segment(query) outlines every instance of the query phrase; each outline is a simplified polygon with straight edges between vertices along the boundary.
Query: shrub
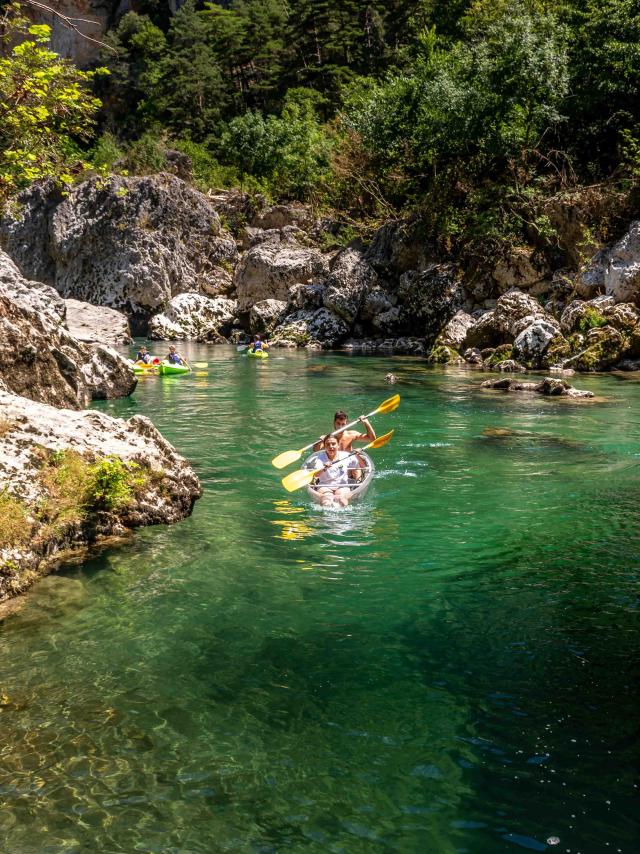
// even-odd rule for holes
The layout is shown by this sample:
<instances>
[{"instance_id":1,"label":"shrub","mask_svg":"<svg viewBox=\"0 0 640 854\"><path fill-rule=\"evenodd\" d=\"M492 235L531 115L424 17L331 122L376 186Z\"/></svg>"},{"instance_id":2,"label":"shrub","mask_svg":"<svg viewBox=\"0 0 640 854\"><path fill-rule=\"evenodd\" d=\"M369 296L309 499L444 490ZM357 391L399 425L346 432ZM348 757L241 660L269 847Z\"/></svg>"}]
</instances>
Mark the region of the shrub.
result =
<instances>
[{"instance_id":1,"label":"shrub","mask_svg":"<svg viewBox=\"0 0 640 854\"><path fill-rule=\"evenodd\" d=\"M578 324L578 328L580 332L585 333L594 328L598 328L606 325L607 321L605 317L593 307L587 307Z\"/></svg>"},{"instance_id":2,"label":"shrub","mask_svg":"<svg viewBox=\"0 0 640 854\"><path fill-rule=\"evenodd\" d=\"M132 500L135 488L143 485L145 479L140 470L139 466L133 463L127 465L116 457L106 457L89 468L90 481L86 496L89 504L95 509L116 510L125 508Z\"/></svg>"}]
</instances>

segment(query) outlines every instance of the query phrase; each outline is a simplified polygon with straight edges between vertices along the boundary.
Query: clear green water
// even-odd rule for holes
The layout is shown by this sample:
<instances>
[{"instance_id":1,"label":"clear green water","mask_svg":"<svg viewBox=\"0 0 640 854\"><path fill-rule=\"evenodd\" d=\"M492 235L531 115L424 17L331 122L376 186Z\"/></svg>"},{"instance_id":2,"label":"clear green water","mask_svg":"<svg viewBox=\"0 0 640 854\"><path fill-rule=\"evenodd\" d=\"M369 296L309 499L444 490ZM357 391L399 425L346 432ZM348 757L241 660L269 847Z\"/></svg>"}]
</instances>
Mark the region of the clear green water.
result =
<instances>
[{"instance_id":1,"label":"clear green water","mask_svg":"<svg viewBox=\"0 0 640 854\"><path fill-rule=\"evenodd\" d=\"M0 850L14 852L376 852L500 852L504 851L631 852L638 847L633 766L638 757L638 533L640 385L635 379L577 378L609 401L589 406L479 392L480 374L436 371L417 361L275 352L266 364L241 358L231 348L193 348L190 355L211 363L205 374L175 379L144 378L133 398L100 406L115 415L147 414L194 465L206 489L191 518L178 526L144 530L125 543L38 585L23 608L0 626L1 659ZM379 476L363 503L340 513L313 509L302 494L285 495L268 460L282 449L297 447L327 427L337 405L356 417L392 393L383 376L391 369L398 375L401 409L376 421L379 431L396 427L396 439L377 453ZM509 426L517 435L491 438L483 430Z\"/></svg>"}]
</instances>

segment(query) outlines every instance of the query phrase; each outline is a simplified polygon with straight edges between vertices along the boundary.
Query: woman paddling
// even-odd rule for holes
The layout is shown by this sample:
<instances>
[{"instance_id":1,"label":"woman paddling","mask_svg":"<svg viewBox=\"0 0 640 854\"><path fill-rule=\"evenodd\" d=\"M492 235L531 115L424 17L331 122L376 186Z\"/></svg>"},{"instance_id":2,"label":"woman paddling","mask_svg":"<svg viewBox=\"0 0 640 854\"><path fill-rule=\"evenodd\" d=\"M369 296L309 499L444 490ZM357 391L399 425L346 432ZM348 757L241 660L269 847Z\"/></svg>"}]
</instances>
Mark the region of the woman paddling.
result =
<instances>
[{"instance_id":1,"label":"woman paddling","mask_svg":"<svg viewBox=\"0 0 640 854\"><path fill-rule=\"evenodd\" d=\"M323 507L329 507L334 504L345 508L349 502L351 493L349 486L349 480L359 480L361 473L357 457L339 449L337 437L329 435L324 438L324 450L320 452L314 462L325 466L318 478L318 485L315 489L321 497L321 503Z\"/></svg>"}]
</instances>

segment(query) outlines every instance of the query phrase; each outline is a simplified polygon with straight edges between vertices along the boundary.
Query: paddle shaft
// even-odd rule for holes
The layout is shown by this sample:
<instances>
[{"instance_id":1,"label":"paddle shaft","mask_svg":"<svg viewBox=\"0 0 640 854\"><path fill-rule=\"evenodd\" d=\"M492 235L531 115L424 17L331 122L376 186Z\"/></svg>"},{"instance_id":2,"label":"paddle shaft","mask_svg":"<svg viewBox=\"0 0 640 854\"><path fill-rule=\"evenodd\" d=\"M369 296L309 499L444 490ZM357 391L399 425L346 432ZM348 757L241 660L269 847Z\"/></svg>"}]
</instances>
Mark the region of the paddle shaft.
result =
<instances>
[{"instance_id":1,"label":"paddle shaft","mask_svg":"<svg viewBox=\"0 0 640 854\"><path fill-rule=\"evenodd\" d=\"M360 423L360 419L356 419L348 424L344 427L329 434L331 436L335 436L354 426L359 423ZM301 449L300 452L301 453L312 448L317 442L322 440L325 437L320 437L318 439ZM366 419L373 417L378 411L379 407L378 407L368 414L363 417Z\"/></svg>"}]
</instances>

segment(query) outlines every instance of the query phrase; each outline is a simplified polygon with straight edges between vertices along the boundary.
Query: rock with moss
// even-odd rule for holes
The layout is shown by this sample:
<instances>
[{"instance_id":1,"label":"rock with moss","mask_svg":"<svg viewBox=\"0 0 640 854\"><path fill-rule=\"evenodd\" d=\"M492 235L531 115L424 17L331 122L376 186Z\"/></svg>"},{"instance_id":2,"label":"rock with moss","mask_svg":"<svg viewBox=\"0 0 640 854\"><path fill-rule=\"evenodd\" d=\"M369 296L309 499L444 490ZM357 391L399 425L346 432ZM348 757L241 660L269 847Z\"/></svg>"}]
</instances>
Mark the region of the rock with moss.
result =
<instances>
[{"instance_id":1,"label":"rock with moss","mask_svg":"<svg viewBox=\"0 0 640 854\"><path fill-rule=\"evenodd\" d=\"M557 336L559 331L557 321L551 323L545 318L538 318L518 334L513 345L513 354L515 358L533 366L537 366L541 364L548 347Z\"/></svg>"},{"instance_id":2,"label":"rock with moss","mask_svg":"<svg viewBox=\"0 0 640 854\"><path fill-rule=\"evenodd\" d=\"M459 353L454 349L443 344L436 344L431 350L427 358L430 363L439 364L446 364L457 363L463 361Z\"/></svg>"},{"instance_id":3,"label":"rock with moss","mask_svg":"<svg viewBox=\"0 0 640 854\"><path fill-rule=\"evenodd\" d=\"M63 410L0 391L0 420L5 426L0 437L0 599L21 592L40 575L49 572L58 553L93 543L100 538L145 525L174 522L190 514L194 503L201 493L199 481L189 465L161 435L147 418L137 415L125 421L94 411Z\"/></svg>"},{"instance_id":4,"label":"rock with moss","mask_svg":"<svg viewBox=\"0 0 640 854\"><path fill-rule=\"evenodd\" d=\"M492 351L487 357L485 361L485 367L489 369L493 369L499 366L503 362L511 359L513 354L513 347L509 344L503 344L492 350Z\"/></svg>"},{"instance_id":5,"label":"rock with moss","mask_svg":"<svg viewBox=\"0 0 640 854\"><path fill-rule=\"evenodd\" d=\"M564 361L563 366L575 368L580 371L588 372L607 371L621 360L629 344L628 338L618 330L610 326L605 326L592 329L586 336L584 350Z\"/></svg>"},{"instance_id":6,"label":"rock with moss","mask_svg":"<svg viewBox=\"0 0 640 854\"><path fill-rule=\"evenodd\" d=\"M553 377L547 377L540 382L522 382L510 378L492 379L482 382L481 387L509 392L535 393L547 396L558 396L578 398L592 398L594 392L576 389L564 380Z\"/></svg>"}]
</instances>

